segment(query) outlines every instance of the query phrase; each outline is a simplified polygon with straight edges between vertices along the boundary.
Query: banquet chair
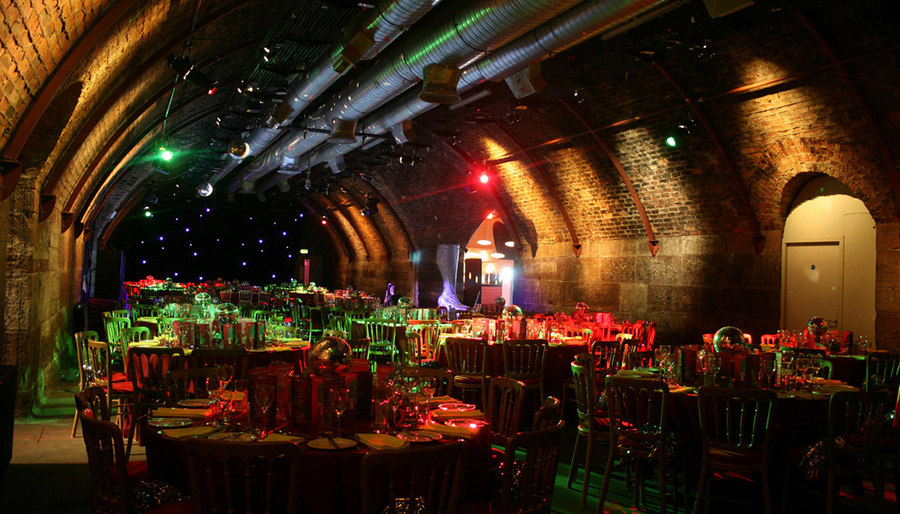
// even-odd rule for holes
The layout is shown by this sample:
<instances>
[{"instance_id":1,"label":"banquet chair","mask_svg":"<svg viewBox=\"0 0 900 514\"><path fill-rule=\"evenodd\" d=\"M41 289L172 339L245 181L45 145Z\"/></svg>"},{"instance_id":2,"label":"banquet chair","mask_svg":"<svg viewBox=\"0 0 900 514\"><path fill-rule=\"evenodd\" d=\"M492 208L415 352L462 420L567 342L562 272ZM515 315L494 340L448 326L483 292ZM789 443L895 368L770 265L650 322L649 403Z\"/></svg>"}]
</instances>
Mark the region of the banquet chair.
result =
<instances>
[{"instance_id":1,"label":"banquet chair","mask_svg":"<svg viewBox=\"0 0 900 514\"><path fill-rule=\"evenodd\" d=\"M125 349L121 339L121 333L122 329L131 327L131 320L126 311L126 316L122 317L109 315L105 312L103 316L105 331L107 340L110 344L111 349L117 349L116 352L121 352ZM124 359L124 353L122 353L120 358Z\"/></svg>"},{"instance_id":2,"label":"banquet chair","mask_svg":"<svg viewBox=\"0 0 900 514\"><path fill-rule=\"evenodd\" d=\"M567 480L567 487L571 488L578 469L577 461L580 447L583 440L587 443L584 464L584 475L581 503L582 507L586 506L587 488L592 460L593 448L596 445L610 446L610 437L608 425L609 421L605 413L600 411L597 406L597 384L592 357L591 353L583 353L575 356L571 366L574 379L577 407L577 414L579 422Z\"/></svg>"},{"instance_id":3,"label":"banquet chair","mask_svg":"<svg viewBox=\"0 0 900 514\"><path fill-rule=\"evenodd\" d=\"M157 317L159 314L159 309L155 305L135 303L131 305L131 314L132 324L135 325L140 317Z\"/></svg>"},{"instance_id":4,"label":"banquet chair","mask_svg":"<svg viewBox=\"0 0 900 514\"><path fill-rule=\"evenodd\" d=\"M469 390L479 390L481 394L480 408L485 408L487 404L487 390L489 379L487 372L487 341L483 339L448 337L445 343L444 347L449 369L454 375L454 387L462 390L462 394Z\"/></svg>"},{"instance_id":5,"label":"banquet chair","mask_svg":"<svg viewBox=\"0 0 900 514\"><path fill-rule=\"evenodd\" d=\"M430 378L436 380L434 396L453 396L453 374L449 371L444 369L440 369L416 367L408 367L401 370L401 375L405 377L417 380L421 378Z\"/></svg>"},{"instance_id":6,"label":"banquet chair","mask_svg":"<svg viewBox=\"0 0 900 514\"><path fill-rule=\"evenodd\" d=\"M119 425L124 427L125 419L125 411L128 401L133 394L133 384L126 379L125 372L113 372L111 363L112 359L110 346L109 342L99 341L91 339L87 342L88 360L93 377L90 384L102 387L106 393L109 412L116 414Z\"/></svg>"},{"instance_id":7,"label":"banquet chair","mask_svg":"<svg viewBox=\"0 0 900 514\"><path fill-rule=\"evenodd\" d=\"M773 349L778 346L778 334L763 334L760 338L760 345L763 347L771 348Z\"/></svg>"},{"instance_id":8,"label":"banquet chair","mask_svg":"<svg viewBox=\"0 0 900 514\"><path fill-rule=\"evenodd\" d=\"M316 340L315 337L321 337L324 331L326 322L326 309L321 306L314 306L304 305L303 308L305 320L306 318L309 323L310 340Z\"/></svg>"},{"instance_id":9,"label":"banquet chair","mask_svg":"<svg viewBox=\"0 0 900 514\"><path fill-rule=\"evenodd\" d=\"M78 390L82 391L91 385L93 379L93 375L90 363L88 358L89 354L87 347L87 342L92 339L96 340L100 338L96 331L91 330L87 331L75 332L74 337L78 365L79 379L79 385ZM72 432L72 437L75 437L79 420L77 410L73 418Z\"/></svg>"},{"instance_id":10,"label":"banquet chair","mask_svg":"<svg viewBox=\"0 0 900 514\"><path fill-rule=\"evenodd\" d=\"M438 320L425 320L415 324L410 324L407 328L407 333L414 332L419 335L419 344L417 348L417 362L428 361L435 361L437 349L439 344L439 337L440 329Z\"/></svg>"},{"instance_id":11,"label":"banquet chair","mask_svg":"<svg viewBox=\"0 0 900 514\"><path fill-rule=\"evenodd\" d=\"M120 428L114 424L102 419L96 419L94 412L89 408L78 412L83 429L83 436L91 478L92 512L101 512L127 514L134 512L131 499L134 483L141 479L133 471L130 475L127 465L127 457L123 448L123 440ZM153 507L143 512L147 514L188 514L194 512L190 500Z\"/></svg>"},{"instance_id":12,"label":"banquet chair","mask_svg":"<svg viewBox=\"0 0 900 514\"><path fill-rule=\"evenodd\" d=\"M111 421L111 414L109 409L107 396L104 388L99 386L89 386L73 395L76 407L76 416L80 413L87 409L91 409L93 417L101 419L105 421Z\"/></svg>"},{"instance_id":13,"label":"banquet chair","mask_svg":"<svg viewBox=\"0 0 900 514\"><path fill-rule=\"evenodd\" d=\"M462 440L451 443L392 451L375 451L366 453L362 459L360 475L362 514L393 514L407 512L425 512L439 514L454 514L457 510L465 453Z\"/></svg>"},{"instance_id":14,"label":"banquet chair","mask_svg":"<svg viewBox=\"0 0 900 514\"><path fill-rule=\"evenodd\" d=\"M219 441L201 438L193 438L186 441L187 466L191 490L191 497L196 513L245 513L288 514L301 512L302 500L297 486L299 482L301 448L291 442L245 442Z\"/></svg>"},{"instance_id":15,"label":"banquet chair","mask_svg":"<svg viewBox=\"0 0 900 514\"><path fill-rule=\"evenodd\" d=\"M625 369L633 370L633 369L653 367L655 359L655 353L651 350L644 350L642 351L634 351L629 353L626 359Z\"/></svg>"},{"instance_id":16,"label":"banquet chair","mask_svg":"<svg viewBox=\"0 0 900 514\"><path fill-rule=\"evenodd\" d=\"M511 437L503 457L503 469L516 471L504 473L501 484L499 509L491 508L490 512L505 514L550 512L565 424L563 420L546 428L517 434Z\"/></svg>"},{"instance_id":17,"label":"banquet chair","mask_svg":"<svg viewBox=\"0 0 900 514\"><path fill-rule=\"evenodd\" d=\"M174 326L175 322L184 320L187 318L175 317L161 316L157 318L157 326L159 335L165 335L170 337L174 337Z\"/></svg>"},{"instance_id":18,"label":"banquet chair","mask_svg":"<svg viewBox=\"0 0 900 514\"><path fill-rule=\"evenodd\" d=\"M368 356L370 341L367 337L362 339L347 340L348 344L350 344L353 356L353 358L358 359L368 359ZM375 363L371 362L370 364L374 367Z\"/></svg>"},{"instance_id":19,"label":"banquet chair","mask_svg":"<svg viewBox=\"0 0 900 514\"><path fill-rule=\"evenodd\" d=\"M394 320L379 318L366 318L363 322L369 343L367 358L372 361L386 357L392 362L396 363L399 359L399 352L396 344L397 330L403 325L398 325Z\"/></svg>"},{"instance_id":20,"label":"banquet chair","mask_svg":"<svg viewBox=\"0 0 900 514\"><path fill-rule=\"evenodd\" d=\"M525 386L521 381L503 377L495 377L490 380L488 403L484 412L486 421L490 427L490 432L491 443L505 447L510 437L518 432L522 417L522 410L525 393Z\"/></svg>"},{"instance_id":21,"label":"banquet chair","mask_svg":"<svg viewBox=\"0 0 900 514\"><path fill-rule=\"evenodd\" d=\"M560 400L553 396L547 396L544 400L541 406L534 415L532 426L532 431L544 429L554 426L561 420L561 407Z\"/></svg>"},{"instance_id":22,"label":"banquet chair","mask_svg":"<svg viewBox=\"0 0 900 514\"><path fill-rule=\"evenodd\" d=\"M188 368L197 368L216 367L226 365L232 366L233 374L233 379L238 379L247 378L249 361L247 351L242 348L200 348L193 350L188 359Z\"/></svg>"},{"instance_id":23,"label":"banquet chair","mask_svg":"<svg viewBox=\"0 0 900 514\"><path fill-rule=\"evenodd\" d=\"M184 352L182 348L157 347L133 347L128 356L130 375L133 391L131 424L129 428L126 452L126 460L129 456L137 427L142 426L151 409L166 406L166 393L164 383L165 374L170 369L177 369L184 366Z\"/></svg>"},{"instance_id":24,"label":"banquet chair","mask_svg":"<svg viewBox=\"0 0 900 514\"><path fill-rule=\"evenodd\" d=\"M610 438L611 444L602 484L597 513L602 514L615 460L633 469L632 474L635 478L633 502L636 506L643 503L644 490L643 471L645 462L655 462L657 470L660 512L666 513L666 489L667 457L670 450L667 427L668 423L669 387L663 380L634 378L611 375L605 377L606 390L608 403ZM674 488L677 499L677 482Z\"/></svg>"},{"instance_id":25,"label":"banquet chair","mask_svg":"<svg viewBox=\"0 0 900 514\"><path fill-rule=\"evenodd\" d=\"M329 329L341 331L344 334L343 339L348 340L351 338L352 322L351 318L345 315L339 315L332 313L329 316Z\"/></svg>"},{"instance_id":26,"label":"banquet chair","mask_svg":"<svg viewBox=\"0 0 900 514\"><path fill-rule=\"evenodd\" d=\"M274 314L273 312L266 310L261 310L257 309L252 311L251 316L254 321L268 321Z\"/></svg>"},{"instance_id":27,"label":"banquet chair","mask_svg":"<svg viewBox=\"0 0 900 514\"><path fill-rule=\"evenodd\" d=\"M871 390L879 388L888 388L889 391L896 392L900 383L900 353L874 352L870 352L866 357L866 389Z\"/></svg>"},{"instance_id":28,"label":"banquet chair","mask_svg":"<svg viewBox=\"0 0 900 514\"><path fill-rule=\"evenodd\" d=\"M163 384L167 406L176 407L179 401L190 399L210 399L210 391L220 384L218 377L221 368L215 367L200 368L172 369L166 372Z\"/></svg>"},{"instance_id":29,"label":"banquet chair","mask_svg":"<svg viewBox=\"0 0 900 514\"><path fill-rule=\"evenodd\" d=\"M884 389L872 391L837 391L830 397L828 411L828 428L825 446L824 470L826 475L826 514L831 514L840 511L838 504L840 489L839 479L843 477L854 477L857 481L863 478L871 478L874 489L876 508L875 512L880 512L883 501L884 487L880 460L878 454L884 418L885 407L888 400L888 391ZM785 491L790 490L790 474L786 472ZM785 511L787 495L783 496L782 511Z\"/></svg>"},{"instance_id":30,"label":"banquet chair","mask_svg":"<svg viewBox=\"0 0 900 514\"><path fill-rule=\"evenodd\" d=\"M617 373L621 367L623 349L621 344L617 341L595 341L590 345L590 350L593 355L594 367L596 373L599 379Z\"/></svg>"},{"instance_id":31,"label":"banquet chair","mask_svg":"<svg viewBox=\"0 0 900 514\"><path fill-rule=\"evenodd\" d=\"M526 390L535 390L539 393L538 401L545 397L544 390L544 378L547 356L547 341L542 339L521 339L519 340L508 340L503 343L504 377L522 382Z\"/></svg>"},{"instance_id":32,"label":"banquet chair","mask_svg":"<svg viewBox=\"0 0 900 514\"><path fill-rule=\"evenodd\" d=\"M149 340L151 335L149 327L126 327L121 330L120 334L123 356L127 357L128 347L131 343Z\"/></svg>"},{"instance_id":33,"label":"banquet chair","mask_svg":"<svg viewBox=\"0 0 900 514\"><path fill-rule=\"evenodd\" d=\"M695 514L700 512L701 499L706 491L705 511L709 511L709 480L713 471L741 473L760 473L762 478L764 510L766 514L772 514L771 497L772 435L775 431L774 412L777 394L772 390L758 389L735 389L712 387L700 387L698 394L698 404L702 444L702 459L694 509Z\"/></svg>"}]
</instances>

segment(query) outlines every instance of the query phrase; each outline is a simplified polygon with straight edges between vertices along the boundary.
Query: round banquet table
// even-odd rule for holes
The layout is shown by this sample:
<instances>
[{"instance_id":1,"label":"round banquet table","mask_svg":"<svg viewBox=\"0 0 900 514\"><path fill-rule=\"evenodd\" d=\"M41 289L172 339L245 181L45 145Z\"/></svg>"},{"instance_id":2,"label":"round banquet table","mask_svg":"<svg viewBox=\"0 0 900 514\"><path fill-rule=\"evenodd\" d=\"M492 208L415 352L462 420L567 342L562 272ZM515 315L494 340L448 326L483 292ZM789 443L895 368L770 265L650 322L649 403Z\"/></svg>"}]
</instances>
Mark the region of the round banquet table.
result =
<instances>
[{"instance_id":1,"label":"round banquet table","mask_svg":"<svg viewBox=\"0 0 900 514\"><path fill-rule=\"evenodd\" d=\"M301 443L302 453L297 483L286 485L299 490L301 513L339 513L354 514L361 511L360 476L362 457L370 450L360 443L354 448L339 450L320 450L307 447L305 443ZM144 433L148 468L150 479L163 479L185 493L191 493L187 471L187 455L184 440L166 437L161 430L149 429ZM467 441L462 495L466 499L487 497L488 469L490 454L488 431L485 427L476 437ZM370 419L345 420L345 431L352 433L370 432ZM313 439L315 433L291 430L291 433ZM441 444L459 440L445 435L441 441L427 444ZM194 425L203 424L202 419Z\"/></svg>"}]
</instances>

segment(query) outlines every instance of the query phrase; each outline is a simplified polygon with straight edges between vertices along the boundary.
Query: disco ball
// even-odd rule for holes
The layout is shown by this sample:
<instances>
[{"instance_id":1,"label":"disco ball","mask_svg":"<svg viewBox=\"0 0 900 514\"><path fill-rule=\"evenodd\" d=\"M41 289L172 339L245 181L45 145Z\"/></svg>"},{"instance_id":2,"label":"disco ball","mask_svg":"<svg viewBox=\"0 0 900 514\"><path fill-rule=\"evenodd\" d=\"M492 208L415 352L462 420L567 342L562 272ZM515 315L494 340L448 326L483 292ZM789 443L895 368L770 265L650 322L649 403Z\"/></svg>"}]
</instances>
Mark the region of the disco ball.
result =
<instances>
[{"instance_id":1,"label":"disco ball","mask_svg":"<svg viewBox=\"0 0 900 514\"><path fill-rule=\"evenodd\" d=\"M502 319L515 320L522 319L524 316L522 309L516 305L512 304L505 307L502 312Z\"/></svg>"},{"instance_id":2,"label":"disco ball","mask_svg":"<svg viewBox=\"0 0 900 514\"><path fill-rule=\"evenodd\" d=\"M743 336L743 332L738 328L730 326L726 326L719 329L715 334L713 338L713 345L715 352L734 353L740 353L747 349L746 341Z\"/></svg>"},{"instance_id":3,"label":"disco ball","mask_svg":"<svg viewBox=\"0 0 900 514\"><path fill-rule=\"evenodd\" d=\"M341 338L329 336L321 339L313 346L309 353L307 360L307 365L311 367L312 373L322 376L329 376L338 374L351 364L352 360L352 350L349 344Z\"/></svg>"}]
</instances>

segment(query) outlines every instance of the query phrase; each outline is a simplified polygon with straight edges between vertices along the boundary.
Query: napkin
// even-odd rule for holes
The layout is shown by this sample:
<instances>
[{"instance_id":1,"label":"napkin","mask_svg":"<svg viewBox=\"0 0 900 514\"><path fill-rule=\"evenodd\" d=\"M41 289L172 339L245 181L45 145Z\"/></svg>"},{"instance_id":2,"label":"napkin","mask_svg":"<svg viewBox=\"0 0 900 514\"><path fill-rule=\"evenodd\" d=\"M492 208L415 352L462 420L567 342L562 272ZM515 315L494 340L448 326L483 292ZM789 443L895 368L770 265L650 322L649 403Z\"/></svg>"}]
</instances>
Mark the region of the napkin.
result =
<instances>
[{"instance_id":1,"label":"napkin","mask_svg":"<svg viewBox=\"0 0 900 514\"><path fill-rule=\"evenodd\" d=\"M424 425L423 430L433 431L434 432L453 437L459 437L467 439L473 439L477 434L479 429L465 426L452 426L439 424L428 423Z\"/></svg>"},{"instance_id":2,"label":"napkin","mask_svg":"<svg viewBox=\"0 0 900 514\"><path fill-rule=\"evenodd\" d=\"M294 436L285 434L275 433L270 433L261 441L266 442L281 442L285 441L298 443L303 442L307 439L300 436Z\"/></svg>"},{"instance_id":3,"label":"napkin","mask_svg":"<svg viewBox=\"0 0 900 514\"><path fill-rule=\"evenodd\" d=\"M375 434L361 433L357 435L357 440L366 446L373 450L395 450L407 448L409 446L409 442L394 436L383 434Z\"/></svg>"},{"instance_id":4,"label":"napkin","mask_svg":"<svg viewBox=\"0 0 900 514\"><path fill-rule=\"evenodd\" d=\"M211 409L179 408L160 407L152 411L151 417L179 417L195 419L202 419L211 415Z\"/></svg>"},{"instance_id":5,"label":"napkin","mask_svg":"<svg viewBox=\"0 0 900 514\"><path fill-rule=\"evenodd\" d=\"M460 418L483 419L484 415L482 411L478 410L440 410L434 412L433 415L444 419L456 419Z\"/></svg>"},{"instance_id":6,"label":"napkin","mask_svg":"<svg viewBox=\"0 0 900 514\"><path fill-rule=\"evenodd\" d=\"M437 396L432 398L429 403L429 408L435 408L443 404L448 403L459 403L459 400L449 396L445 395L443 396Z\"/></svg>"},{"instance_id":7,"label":"napkin","mask_svg":"<svg viewBox=\"0 0 900 514\"><path fill-rule=\"evenodd\" d=\"M218 430L216 427L205 425L200 426L184 428L163 429L162 431L165 436L171 438L179 439L193 437L202 437L210 434Z\"/></svg>"}]
</instances>

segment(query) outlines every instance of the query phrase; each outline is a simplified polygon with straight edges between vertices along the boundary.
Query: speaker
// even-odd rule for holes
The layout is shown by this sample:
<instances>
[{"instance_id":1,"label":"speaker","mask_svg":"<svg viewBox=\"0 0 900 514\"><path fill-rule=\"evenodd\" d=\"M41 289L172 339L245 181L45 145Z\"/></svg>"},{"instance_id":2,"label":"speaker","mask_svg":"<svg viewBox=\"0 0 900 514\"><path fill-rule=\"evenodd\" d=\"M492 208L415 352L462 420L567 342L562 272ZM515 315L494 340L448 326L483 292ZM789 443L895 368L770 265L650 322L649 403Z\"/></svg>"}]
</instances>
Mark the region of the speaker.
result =
<instances>
[{"instance_id":1,"label":"speaker","mask_svg":"<svg viewBox=\"0 0 900 514\"><path fill-rule=\"evenodd\" d=\"M97 256L93 298L99 298L117 300L121 298L123 290L123 275L124 269L123 256L123 252L118 250L106 250L97 250Z\"/></svg>"}]
</instances>

